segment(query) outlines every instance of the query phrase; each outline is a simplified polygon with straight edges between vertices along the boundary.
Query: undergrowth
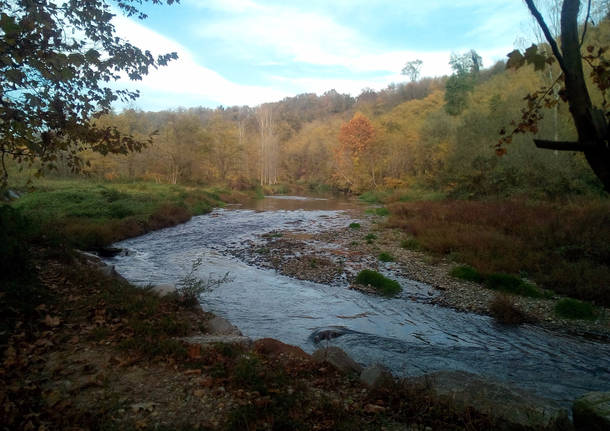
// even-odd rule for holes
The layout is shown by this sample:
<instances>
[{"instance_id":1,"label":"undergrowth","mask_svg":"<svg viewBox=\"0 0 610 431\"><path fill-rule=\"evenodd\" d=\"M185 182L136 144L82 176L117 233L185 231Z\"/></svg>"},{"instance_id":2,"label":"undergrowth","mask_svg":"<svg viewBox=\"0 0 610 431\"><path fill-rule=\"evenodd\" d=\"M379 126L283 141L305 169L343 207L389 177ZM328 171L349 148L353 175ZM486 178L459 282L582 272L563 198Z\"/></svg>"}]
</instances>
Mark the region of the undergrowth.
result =
<instances>
[{"instance_id":1,"label":"undergrowth","mask_svg":"<svg viewBox=\"0 0 610 431\"><path fill-rule=\"evenodd\" d=\"M601 199L567 203L508 201L453 201L396 203L389 206L392 214L387 226L401 229L411 237L415 238L420 248L437 255L445 255L470 266L482 274L525 274L538 286L562 294L608 306L610 302L610 201ZM491 285L503 285L502 281L494 280Z\"/></svg>"}]
</instances>

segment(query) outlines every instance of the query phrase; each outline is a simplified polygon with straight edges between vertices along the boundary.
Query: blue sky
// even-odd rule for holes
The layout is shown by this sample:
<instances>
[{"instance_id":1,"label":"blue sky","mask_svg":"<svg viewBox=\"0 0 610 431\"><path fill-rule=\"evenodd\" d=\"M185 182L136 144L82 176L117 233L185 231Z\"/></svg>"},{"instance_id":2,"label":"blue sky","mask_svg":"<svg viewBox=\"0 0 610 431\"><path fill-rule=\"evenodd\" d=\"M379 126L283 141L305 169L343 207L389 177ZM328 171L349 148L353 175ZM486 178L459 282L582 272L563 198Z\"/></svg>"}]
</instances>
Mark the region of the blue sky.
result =
<instances>
[{"instance_id":1,"label":"blue sky","mask_svg":"<svg viewBox=\"0 0 610 431\"><path fill-rule=\"evenodd\" d=\"M138 46L157 53L177 51L181 58L169 66L153 72L141 82L124 84L141 90L141 97L130 106L146 110L173 109L179 107L248 105L252 106L307 92L322 93L331 89L357 96L363 88L382 89L392 82L402 82L407 79L399 73L408 60L423 59L422 76L438 76L450 73L448 62L451 53L475 49L483 58L485 67L506 56L519 37L527 37L531 23L525 4L518 0L307 0L181 0L181 4L170 6L144 6L149 18L143 21L117 16L115 24L120 35Z\"/></svg>"}]
</instances>

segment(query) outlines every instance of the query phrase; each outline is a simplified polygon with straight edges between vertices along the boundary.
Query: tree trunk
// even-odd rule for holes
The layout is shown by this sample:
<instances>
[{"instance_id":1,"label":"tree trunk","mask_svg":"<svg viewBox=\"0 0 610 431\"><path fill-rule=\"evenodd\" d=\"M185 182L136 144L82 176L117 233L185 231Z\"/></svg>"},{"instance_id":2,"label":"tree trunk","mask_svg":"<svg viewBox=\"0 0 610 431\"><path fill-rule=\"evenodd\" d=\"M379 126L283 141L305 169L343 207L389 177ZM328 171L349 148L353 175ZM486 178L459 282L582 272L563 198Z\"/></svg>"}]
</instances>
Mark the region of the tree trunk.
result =
<instances>
[{"instance_id":1,"label":"tree trunk","mask_svg":"<svg viewBox=\"0 0 610 431\"><path fill-rule=\"evenodd\" d=\"M561 13L561 51L532 0L525 0L528 7L538 22L549 43L565 77L566 95L570 112L573 118L578 134L578 140L577 144L563 145L565 149L583 151L587 161L592 169L603 185L606 191L610 192L610 149L608 145L608 125L603 113L593 107L584 76L577 21L580 4L580 0L564 0ZM537 146L544 148L554 148L549 145L540 145L543 141L538 141ZM557 147L553 149L561 149Z\"/></svg>"}]
</instances>

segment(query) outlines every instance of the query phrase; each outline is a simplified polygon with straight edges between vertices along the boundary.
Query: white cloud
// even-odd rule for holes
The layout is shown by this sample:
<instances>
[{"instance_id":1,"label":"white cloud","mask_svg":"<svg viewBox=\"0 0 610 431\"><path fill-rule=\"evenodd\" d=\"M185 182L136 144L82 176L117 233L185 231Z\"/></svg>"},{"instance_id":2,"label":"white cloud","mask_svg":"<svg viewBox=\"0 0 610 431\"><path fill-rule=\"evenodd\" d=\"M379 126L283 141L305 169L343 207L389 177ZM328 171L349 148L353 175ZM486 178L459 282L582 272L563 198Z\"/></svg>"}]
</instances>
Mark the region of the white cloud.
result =
<instances>
[{"instance_id":1,"label":"white cloud","mask_svg":"<svg viewBox=\"0 0 610 431\"><path fill-rule=\"evenodd\" d=\"M180 44L153 31L119 14L114 20L118 35L142 49L148 49L155 55L174 51L178 53L180 59L170 62L168 66L151 71L141 82L125 84L130 87L137 87L145 97L147 92L169 94L173 95L173 100L168 100L168 108L181 106L181 98L193 101L198 95L202 100L213 101L217 104L230 105L239 105L243 104L256 105L264 102L281 99L288 94L271 88L260 86L242 85L230 81L218 73L196 63L192 54Z\"/></svg>"}]
</instances>

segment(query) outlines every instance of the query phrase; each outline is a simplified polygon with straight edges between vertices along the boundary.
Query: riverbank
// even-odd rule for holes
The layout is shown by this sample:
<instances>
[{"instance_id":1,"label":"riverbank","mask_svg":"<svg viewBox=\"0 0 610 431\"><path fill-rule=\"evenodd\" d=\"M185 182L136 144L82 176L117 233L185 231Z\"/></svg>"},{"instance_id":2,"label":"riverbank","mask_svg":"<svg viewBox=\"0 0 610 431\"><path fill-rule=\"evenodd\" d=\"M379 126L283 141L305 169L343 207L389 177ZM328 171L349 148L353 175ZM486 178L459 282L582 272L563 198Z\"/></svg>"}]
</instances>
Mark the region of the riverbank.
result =
<instances>
[{"instance_id":1,"label":"riverbank","mask_svg":"<svg viewBox=\"0 0 610 431\"><path fill-rule=\"evenodd\" d=\"M6 429L120 429L208 429L239 430L276 429L363 430L394 429L496 429L502 423L481 413L460 408L449 399L437 398L426 383L393 382L382 388L371 389L327 363L314 361L300 349L271 340L255 342L252 349L232 344L196 345L180 340L208 334L211 315L196 308L185 308L176 297L159 298L147 290L134 287L102 270L86 256L57 255L53 249L32 249L32 269L38 281L30 312L18 313L15 328L5 336L0 374L0 418Z\"/></svg>"},{"instance_id":2,"label":"riverbank","mask_svg":"<svg viewBox=\"0 0 610 431\"><path fill-rule=\"evenodd\" d=\"M435 256L407 247L412 244L412 237L401 230L387 225L387 217L374 215L369 210L367 215L363 211L354 211L352 218L359 220L357 224L319 233L309 234L288 230L271 231L261 236L262 243L252 243L249 250L244 250L239 256L252 264L274 269L287 276L322 283L337 283L352 282L358 272L364 269L378 270L388 268L403 277L435 287L437 294L426 300L461 311L493 316L492 305L499 295L497 291L486 288L483 284L459 279L451 275L452 271L458 264L441 256ZM566 319L556 314L555 307L561 296L535 298L515 295L509 295L510 305L524 313L525 321L553 330L603 340L610 340L610 309L599 306L596 319ZM379 258L383 252L391 262L384 262Z\"/></svg>"}]
</instances>

